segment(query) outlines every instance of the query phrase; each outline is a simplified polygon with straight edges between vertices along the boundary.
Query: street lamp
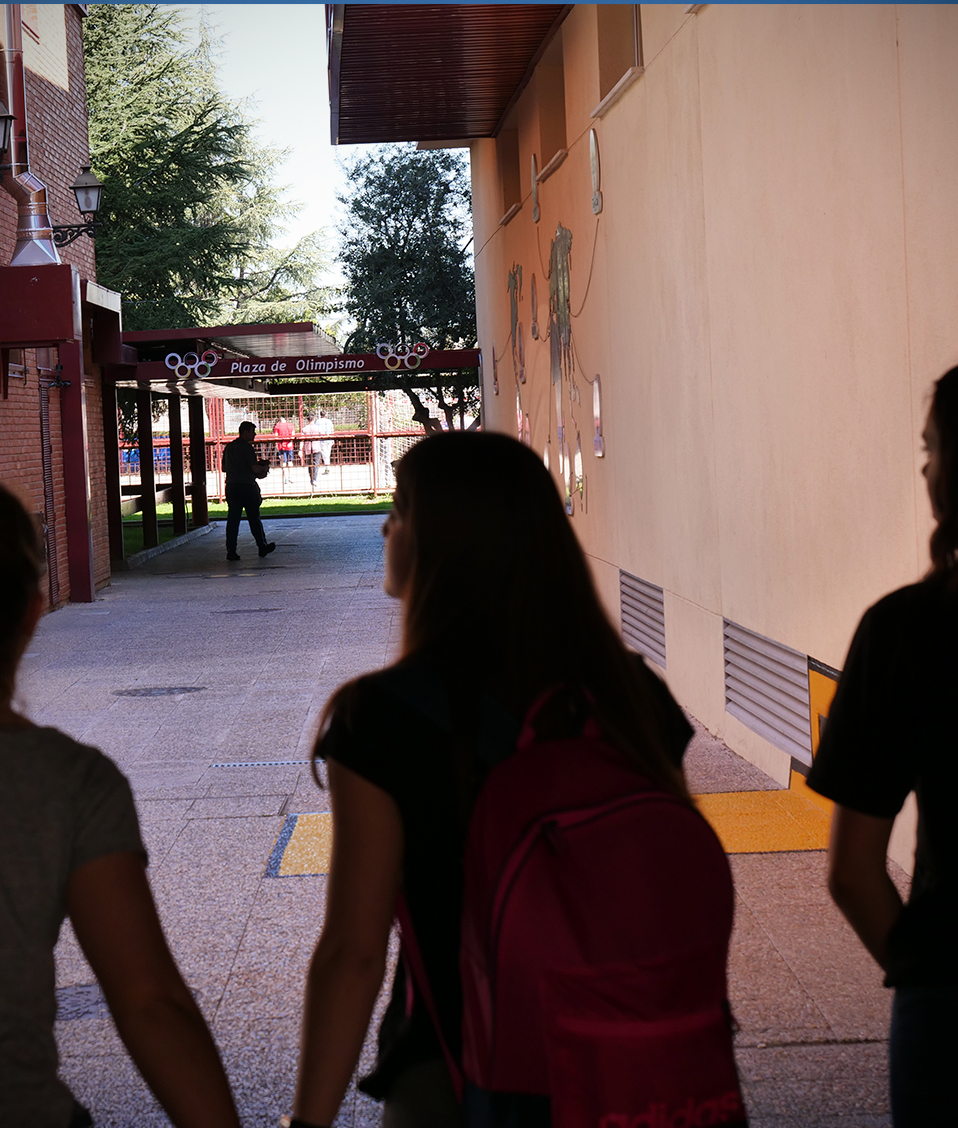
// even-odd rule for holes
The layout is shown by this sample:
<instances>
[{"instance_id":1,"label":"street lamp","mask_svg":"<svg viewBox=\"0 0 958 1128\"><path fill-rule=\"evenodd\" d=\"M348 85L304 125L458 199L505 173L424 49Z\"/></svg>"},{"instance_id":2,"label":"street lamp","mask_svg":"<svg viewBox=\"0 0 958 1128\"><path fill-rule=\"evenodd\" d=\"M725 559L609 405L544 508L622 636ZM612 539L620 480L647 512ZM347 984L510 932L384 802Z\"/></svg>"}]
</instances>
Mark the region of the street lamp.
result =
<instances>
[{"instance_id":1,"label":"street lamp","mask_svg":"<svg viewBox=\"0 0 958 1128\"><path fill-rule=\"evenodd\" d=\"M103 185L91 171L90 164L82 166L81 171L71 188L76 197L78 209L81 215L95 217L100 207Z\"/></svg>"},{"instance_id":2,"label":"street lamp","mask_svg":"<svg viewBox=\"0 0 958 1128\"><path fill-rule=\"evenodd\" d=\"M4 104L0 101L0 156L7 152L10 146L13 123L15 119L15 115L10 112Z\"/></svg>"},{"instance_id":3,"label":"street lamp","mask_svg":"<svg viewBox=\"0 0 958 1128\"><path fill-rule=\"evenodd\" d=\"M81 170L71 188L76 198L78 210L85 218L85 223L72 225L54 225L52 229L54 242L58 247L66 246L85 233L91 238L95 238L95 229L101 225L95 218L100 208L103 185L91 171L90 164L82 165Z\"/></svg>"}]
</instances>

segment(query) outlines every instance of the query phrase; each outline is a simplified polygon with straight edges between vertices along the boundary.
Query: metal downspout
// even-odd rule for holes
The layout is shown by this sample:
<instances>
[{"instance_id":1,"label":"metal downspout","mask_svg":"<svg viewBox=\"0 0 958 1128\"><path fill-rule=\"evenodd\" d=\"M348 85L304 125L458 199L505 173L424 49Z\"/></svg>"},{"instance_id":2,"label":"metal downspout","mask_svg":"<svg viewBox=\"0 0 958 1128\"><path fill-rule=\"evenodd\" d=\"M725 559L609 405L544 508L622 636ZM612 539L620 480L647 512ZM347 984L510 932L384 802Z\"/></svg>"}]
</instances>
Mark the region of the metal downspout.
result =
<instances>
[{"instance_id":1,"label":"metal downspout","mask_svg":"<svg viewBox=\"0 0 958 1128\"><path fill-rule=\"evenodd\" d=\"M51 608L56 608L60 601L60 590L58 572L56 525L51 431L50 427L49 402L50 383L46 380L39 380L42 466L44 501L45 545L50 604Z\"/></svg>"},{"instance_id":2,"label":"metal downspout","mask_svg":"<svg viewBox=\"0 0 958 1128\"><path fill-rule=\"evenodd\" d=\"M30 171L29 161L25 82L21 20L21 4L6 4L4 8L4 75L9 107L15 118L10 153L10 166L0 171L0 186L17 201L17 241L10 266L31 266L59 264L61 260L53 239L52 225L48 214L46 186Z\"/></svg>"}]
</instances>

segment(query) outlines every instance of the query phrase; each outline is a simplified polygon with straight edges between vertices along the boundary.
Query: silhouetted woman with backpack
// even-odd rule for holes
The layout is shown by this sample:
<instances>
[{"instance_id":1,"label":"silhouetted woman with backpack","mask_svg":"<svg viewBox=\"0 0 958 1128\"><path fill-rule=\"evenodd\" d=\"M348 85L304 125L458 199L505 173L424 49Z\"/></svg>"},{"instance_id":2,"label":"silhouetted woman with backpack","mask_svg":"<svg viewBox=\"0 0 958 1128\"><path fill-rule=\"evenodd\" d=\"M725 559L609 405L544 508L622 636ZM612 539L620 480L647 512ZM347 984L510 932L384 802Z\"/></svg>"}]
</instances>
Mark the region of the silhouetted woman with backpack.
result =
<instances>
[{"instance_id":1,"label":"silhouetted woman with backpack","mask_svg":"<svg viewBox=\"0 0 958 1128\"><path fill-rule=\"evenodd\" d=\"M732 884L722 847L692 805L679 765L692 730L663 683L624 645L601 606L585 559L548 470L529 448L500 434L451 432L423 439L397 464L394 507L385 524L385 591L403 606L402 656L393 666L342 686L328 703L315 754L326 761L335 830L325 924L309 971L294 1125L330 1125L353 1073L385 969L389 932L399 913L403 952L380 1033L378 1064L360 1087L385 1102L384 1128L447 1128L462 1124L573 1125L579 1108L604 1100L605 1128L625 1127L646 1108L619 1108L607 1092L572 1095L549 1082L547 1069L566 1075L562 1053L580 1054L565 1035L553 1039L545 1027L600 1005L603 993L628 996L667 1063L702 1036L692 1053L717 1056L711 1124L743 1122L724 1001L724 973L732 910ZM598 1063L575 1086L607 1067L618 1078L614 1047L591 1040L584 1048ZM486 1053L505 1027L526 1029L517 1052ZM596 913L617 912L622 928L596 928L588 897L609 886ZM496 902L503 947L486 949L487 900ZM696 972L675 978L675 952L697 951ZM516 873L502 896L494 886L500 859ZM526 932L536 942L527 957L510 938ZM516 1080L504 1092L497 1082L504 1068ZM546 889L548 904L536 905L535 889ZM627 1044L627 1067L634 1066L635 1044ZM464 906L464 865L471 872ZM554 800L560 814L540 809Z\"/></svg>"}]
</instances>

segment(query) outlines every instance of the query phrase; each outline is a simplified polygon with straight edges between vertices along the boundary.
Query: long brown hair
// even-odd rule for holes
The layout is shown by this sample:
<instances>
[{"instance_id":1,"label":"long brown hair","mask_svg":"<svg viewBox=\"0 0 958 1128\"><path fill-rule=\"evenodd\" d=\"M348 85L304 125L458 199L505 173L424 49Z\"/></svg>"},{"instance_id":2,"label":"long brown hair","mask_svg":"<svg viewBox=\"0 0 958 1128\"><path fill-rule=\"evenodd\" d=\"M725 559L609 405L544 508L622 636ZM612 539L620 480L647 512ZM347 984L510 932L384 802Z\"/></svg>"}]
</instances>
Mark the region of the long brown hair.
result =
<instances>
[{"instance_id":1,"label":"long brown hair","mask_svg":"<svg viewBox=\"0 0 958 1128\"><path fill-rule=\"evenodd\" d=\"M0 485L0 607L0 702L9 703L13 695L16 669L23 643L22 628L31 599L35 595L44 571L43 557L35 524L17 497L5 487Z\"/></svg>"},{"instance_id":2,"label":"long brown hair","mask_svg":"<svg viewBox=\"0 0 958 1128\"><path fill-rule=\"evenodd\" d=\"M958 588L958 366L948 371L935 383L930 411L930 416L936 429L939 446L939 459L937 480L934 487L934 502L939 514L937 525L930 539L930 550L932 561L932 575L946 580L950 589Z\"/></svg>"},{"instance_id":3,"label":"long brown hair","mask_svg":"<svg viewBox=\"0 0 958 1128\"><path fill-rule=\"evenodd\" d=\"M422 655L455 679L455 689L474 698L488 691L519 719L543 692L558 684L589 691L606 734L644 774L673 793L687 797L684 779L666 755L663 724L650 674L625 647L601 606L584 554L576 538L551 475L537 455L518 441L497 433L445 432L421 440L398 462L396 499L408 545L410 571L404 599L404 659ZM340 695L329 704L335 710Z\"/></svg>"}]
</instances>

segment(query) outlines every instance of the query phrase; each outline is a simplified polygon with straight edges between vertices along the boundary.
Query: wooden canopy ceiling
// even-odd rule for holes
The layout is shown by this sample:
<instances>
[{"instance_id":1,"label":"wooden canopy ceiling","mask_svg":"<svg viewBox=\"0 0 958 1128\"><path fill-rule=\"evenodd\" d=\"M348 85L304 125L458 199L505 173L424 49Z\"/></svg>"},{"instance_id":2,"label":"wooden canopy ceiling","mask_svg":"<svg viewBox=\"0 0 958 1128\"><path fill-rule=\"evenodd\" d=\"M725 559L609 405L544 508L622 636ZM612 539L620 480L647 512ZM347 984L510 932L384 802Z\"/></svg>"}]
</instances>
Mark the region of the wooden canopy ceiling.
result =
<instances>
[{"instance_id":1,"label":"wooden canopy ceiling","mask_svg":"<svg viewBox=\"0 0 958 1128\"><path fill-rule=\"evenodd\" d=\"M408 141L434 142L494 136L532 74L534 67L571 6L540 4L450 4L436 5L350 4L327 6L332 143L336 144Z\"/></svg>"}]
</instances>

